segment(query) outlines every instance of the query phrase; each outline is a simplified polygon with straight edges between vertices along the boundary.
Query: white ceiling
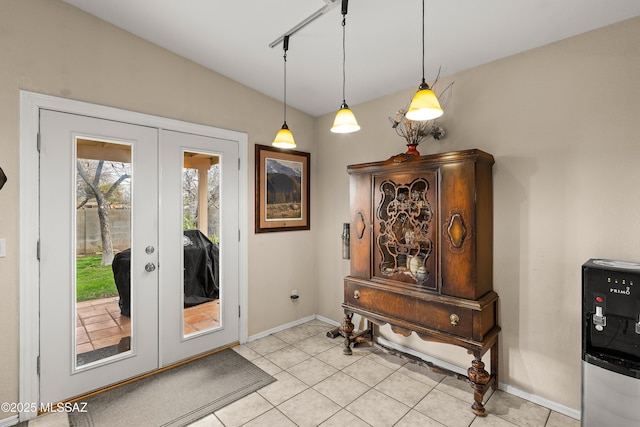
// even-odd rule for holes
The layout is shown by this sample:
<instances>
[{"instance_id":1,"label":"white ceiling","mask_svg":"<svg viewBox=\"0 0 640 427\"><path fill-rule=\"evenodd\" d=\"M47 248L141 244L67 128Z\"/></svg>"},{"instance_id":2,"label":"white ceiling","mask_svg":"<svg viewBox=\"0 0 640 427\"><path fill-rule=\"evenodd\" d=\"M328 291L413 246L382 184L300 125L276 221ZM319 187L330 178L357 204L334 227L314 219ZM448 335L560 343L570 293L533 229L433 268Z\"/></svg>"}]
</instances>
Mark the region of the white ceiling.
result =
<instances>
[{"instance_id":1,"label":"white ceiling","mask_svg":"<svg viewBox=\"0 0 640 427\"><path fill-rule=\"evenodd\" d=\"M342 101L342 38L340 0L63 0L72 5L258 91L279 100L283 100L283 54L282 43L271 49L270 44L317 10L328 5L331 10L290 37L287 64L287 104L315 117L338 109ZM426 80L434 80L440 66L445 76L597 28L640 15L640 0L427 0L425 38ZM388 94L419 85L421 78L421 0L350 0L348 10L346 32L346 101L351 106Z\"/></svg>"}]
</instances>

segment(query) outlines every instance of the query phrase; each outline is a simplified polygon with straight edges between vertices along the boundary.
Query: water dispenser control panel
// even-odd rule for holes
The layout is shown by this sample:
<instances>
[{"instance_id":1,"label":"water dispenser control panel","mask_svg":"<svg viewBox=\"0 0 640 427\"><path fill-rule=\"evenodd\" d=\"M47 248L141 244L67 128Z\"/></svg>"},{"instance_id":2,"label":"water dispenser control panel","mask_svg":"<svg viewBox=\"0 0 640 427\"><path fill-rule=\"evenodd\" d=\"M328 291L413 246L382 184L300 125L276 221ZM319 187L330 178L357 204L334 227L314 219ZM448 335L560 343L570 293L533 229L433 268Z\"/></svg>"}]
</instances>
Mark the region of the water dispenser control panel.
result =
<instances>
[{"instance_id":1,"label":"water dispenser control panel","mask_svg":"<svg viewBox=\"0 0 640 427\"><path fill-rule=\"evenodd\" d=\"M640 264L628 262L597 259L591 259L583 265L583 357L587 354L594 354L603 359L630 361L634 365L640 363Z\"/></svg>"}]
</instances>

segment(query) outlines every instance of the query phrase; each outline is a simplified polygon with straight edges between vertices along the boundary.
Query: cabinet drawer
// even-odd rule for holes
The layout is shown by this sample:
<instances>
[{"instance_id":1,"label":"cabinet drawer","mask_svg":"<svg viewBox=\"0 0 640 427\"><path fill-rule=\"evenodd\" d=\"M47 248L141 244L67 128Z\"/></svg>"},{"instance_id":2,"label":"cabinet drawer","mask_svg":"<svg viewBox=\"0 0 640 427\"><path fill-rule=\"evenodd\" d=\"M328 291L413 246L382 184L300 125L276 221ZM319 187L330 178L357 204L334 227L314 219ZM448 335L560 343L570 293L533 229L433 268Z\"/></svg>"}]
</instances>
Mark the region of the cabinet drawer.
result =
<instances>
[{"instance_id":1,"label":"cabinet drawer","mask_svg":"<svg viewBox=\"0 0 640 427\"><path fill-rule=\"evenodd\" d=\"M389 290L370 287L364 284L351 282L346 279L344 289L344 301L349 306L362 308L364 310L398 319L458 336L470 338L473 336L473 310L428 299L430 295L424 293L419 297Z\"/></svg>"}]
</instances>

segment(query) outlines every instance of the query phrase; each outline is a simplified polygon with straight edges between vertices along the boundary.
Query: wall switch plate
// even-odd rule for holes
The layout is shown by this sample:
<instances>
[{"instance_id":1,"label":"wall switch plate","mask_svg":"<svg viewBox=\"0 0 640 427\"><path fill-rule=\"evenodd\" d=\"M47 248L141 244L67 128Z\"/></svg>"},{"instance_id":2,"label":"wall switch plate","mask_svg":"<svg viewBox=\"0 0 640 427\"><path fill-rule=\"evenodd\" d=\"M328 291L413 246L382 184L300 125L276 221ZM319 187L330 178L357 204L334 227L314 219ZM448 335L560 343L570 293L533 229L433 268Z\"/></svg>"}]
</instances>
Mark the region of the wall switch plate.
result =
<instances>
[{"instance_id":1,"label":"wall switch plate","mask_svg":"<svg viewBox=\"0 0 640 427\"><path fill-rule=\"evenodd\" d=\"M0 257L6 257L6 239L4 238L0 238Z\"/></svg>"}]
</instances>

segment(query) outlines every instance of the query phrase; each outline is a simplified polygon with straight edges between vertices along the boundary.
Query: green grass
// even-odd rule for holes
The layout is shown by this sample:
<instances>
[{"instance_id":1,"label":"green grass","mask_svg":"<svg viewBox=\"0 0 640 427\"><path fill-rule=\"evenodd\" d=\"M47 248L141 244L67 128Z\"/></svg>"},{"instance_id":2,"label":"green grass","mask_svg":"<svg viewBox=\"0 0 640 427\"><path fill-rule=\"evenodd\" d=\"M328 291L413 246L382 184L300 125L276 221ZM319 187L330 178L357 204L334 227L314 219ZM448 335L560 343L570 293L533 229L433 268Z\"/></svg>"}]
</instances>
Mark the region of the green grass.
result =
<instances>
[{"instance_id":1,"label":"green grass","mask_svg":"<svg viewBox=\"0 0 640 427\"><path fill-rule=\"evenodd\" d=\"M78 257L76 261L76 301L79 302L94 299L119 295L118 294L112 270L111 265L103 266L101 264L102 255L93 255L95 256Z\"/></svg>"}]
</instances>

